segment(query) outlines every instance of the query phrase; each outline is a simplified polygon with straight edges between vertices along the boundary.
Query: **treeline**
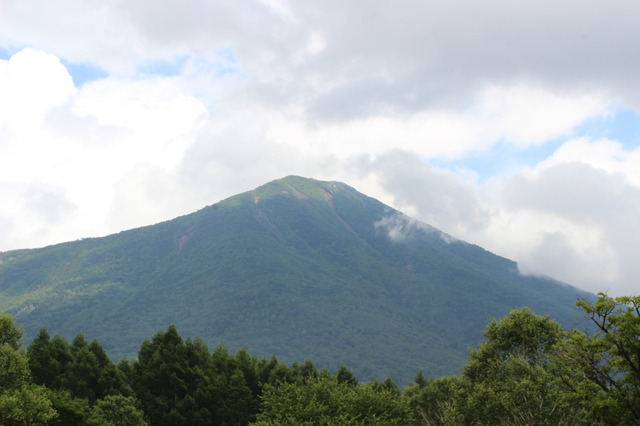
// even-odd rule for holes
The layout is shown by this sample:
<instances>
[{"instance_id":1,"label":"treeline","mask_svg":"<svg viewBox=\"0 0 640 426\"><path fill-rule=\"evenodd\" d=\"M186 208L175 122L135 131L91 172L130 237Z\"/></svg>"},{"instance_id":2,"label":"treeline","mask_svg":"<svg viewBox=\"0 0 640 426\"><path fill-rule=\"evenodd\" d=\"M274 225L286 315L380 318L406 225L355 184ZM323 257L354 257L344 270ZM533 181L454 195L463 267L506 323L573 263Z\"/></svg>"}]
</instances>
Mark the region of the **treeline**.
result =
<instances>
[{"instance_id":1,"label":"treeline","mask_svg":"<svg viewBox=\"0 0 640 426\"><path fill-rule=\"evenodd\" d=\"M461 375L431 379L418 372L414 382L401 391L391 379L361 383L345 365L334 373L317 369L311 360L286 366L275 357L259 359L242 349L232 355L221 344L212 351L199 339L182 339L174 325L143 342L135 359L114 364L97 341L88 342L80 334L70 343L60 335L50 336L44 328L25 350L22 346L21 333L9 315L0 315L0 424L7 425L248 425L464 425L468 424L491 425L628 425L640 423L640 297L612 298L602 294L595 303L580 301L576 304L591 320L594 332L563 331L555 321L535 314L525 307L487 325L484 343L471 350Z\"/></svg>"}]
</instances>

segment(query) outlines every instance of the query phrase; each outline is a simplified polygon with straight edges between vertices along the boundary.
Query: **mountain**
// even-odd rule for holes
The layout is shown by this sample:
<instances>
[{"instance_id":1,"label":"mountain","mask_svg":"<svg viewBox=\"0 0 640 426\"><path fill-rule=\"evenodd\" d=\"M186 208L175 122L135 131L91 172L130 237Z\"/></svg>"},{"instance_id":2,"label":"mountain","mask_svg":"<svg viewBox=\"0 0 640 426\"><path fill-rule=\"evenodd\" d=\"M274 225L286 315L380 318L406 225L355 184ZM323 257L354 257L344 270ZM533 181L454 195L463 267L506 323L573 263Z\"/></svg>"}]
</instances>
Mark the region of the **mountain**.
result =
<instances>
[{"instance_id":1,"label":"mountain","mask_svg":"<svg viewBox=\"0 0 640 426\"><path fill-rule=\"evenodd\" d=\"M456 374L466 360L467 348L480 342L486 323L526 304L539 314L548 314L567 327L576 326L580 320L573 307L578 297L590 297L587 293L551 279L520 275L514 262L457 239L410 218L344 184L289 176L170 221L101 238L85 239L37 249L0 253L0 310L11 313L24 328L28 343L41 327L69 338L80 332L88 339L97 339L113 359L135 356L142 341L173 323L183 336L199 336L212 348L221 343L234 352L241 347L261 357L274 355L286 362L310 360L333 371L342 363L353 370L363 380L389 377L404 385L422 368L427 376Z\"/></svg>"}]
</instances>

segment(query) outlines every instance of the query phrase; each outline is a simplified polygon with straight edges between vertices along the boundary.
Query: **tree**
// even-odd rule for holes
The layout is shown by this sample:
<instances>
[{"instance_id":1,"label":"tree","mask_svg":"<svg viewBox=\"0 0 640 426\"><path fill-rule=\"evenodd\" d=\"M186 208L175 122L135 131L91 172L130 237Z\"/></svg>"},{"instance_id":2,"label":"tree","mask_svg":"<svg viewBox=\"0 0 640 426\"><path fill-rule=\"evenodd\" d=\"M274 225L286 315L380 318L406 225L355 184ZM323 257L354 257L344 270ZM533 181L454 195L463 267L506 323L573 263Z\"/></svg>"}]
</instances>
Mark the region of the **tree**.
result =
<instances>
[{"instance_id":1,"label":"tree","mask_svg":"<svg viewBox=\"0 0 640 426\"><path fill-rule=\"evenodd\" d=\"M143 426L147 425L143 412L136 407L136 400L132 397L127 397L120 395L109 395L102 399L98 400L93 407L87 424L93 426Z\"/></svg>"},{"instance_id":2,"label":"tree","mask_svg":"<svg viewBox=\"0 0 640 426\"><path fill-rule=\"evenodd\" d=\"M52 368L52 356L49 348L50 344L50 336L46 329L47 328L42 328L36 337L28 347L27 352L30 370L34 383L46 386L51 387L53 383L53 378L56 372Z\"/></svg>"},{"instance_id":3,"label":"tree","mask_svg":"<svg viewBox=\"0 0 640 426\"><path fill-rule=\"evenodd\" d=\"M25 352L21 350L22 338L21 330L14 325L12 316L4 314L0 314L0 389L10 389L20 384L28 382L29 378L28 361Z\"/></svg>"},{"instance_id":4,"label":"tree","mask_svg":"<svg viewBox=\"0 0 640 426\"><path fill-rule=\"evenodd\" d=\"M429 380L425 377L423 372L422 369L418 371L414 380L415 384L416 385L420 388L424 388L425 387L429 384Z\"/></svg>"},{"instance_id":5,"label":"tree","mask_svg":"<svg viewBox=\"0 0 640 426\"><path fill-rule=\"evenodd\" d=\"M201 339L197 338L193 340L187 339L185 343L185 351L187 359L186 375L187 379L188 392L193 398L194 405L192 415L192 424L207 424L212 422L214 410L213 403L215 386L213 372L213 364L208 347Z\"/></svg>"},{"instance_id":6,"label":"tree","mask_svg":"<svg viewBox=\"0 0 640 426\"><path fill-rule=\"evenodd\" d=\"M27 425L46 424L57 416L56 412L52 407L51 401L47 397L46 389L40 386L26 383L22 383L7 390L0 392L0 424L5 425Z\"/></svg>"},{"instance_id":7,"label":"tree","mask_svg":"<svg viewBox=\"0 0 640 426\"><path fill-rule=\"evenodd\" d=\"M60 378L53 378L52 383L53 388L69 390L75 397L88 399L90 403L109 395L121 394L127 396L131 395L132 391L128 386L124 375L108 357L101 345L95 340L88 344L82 334L78 334L73 340L71 347L71 361L65 363L65 371Z\"/></svg>"},{"instance_id":8,"label":"tree","mask_svg":"<svg viewBox=\"0 0 640 426\"><path fill-rule=\"evenodd\" d=\"M98 379L100 372L100 367L95 355L86 345L74 351L73 360L70 364L64 382L64 387L70 390L74 396L87 399L92 403L100 397L98 389Z\"/></svg>"},{"instance_id":9,"label":"tree","mask_svg":"<svg viewBox=\"0 0 640 426\"><path fill-rule=\"evenodd\" d=\"M250 391L252 396L251 407L249 411L256 412L259 404L259 396L262 391L262 386L260 382L260 375L257 358L255 356L251 356L246 349L242 348L235 353L235 364L242 373L246 384Z\"/></svg>"},{"instance_id":10,"label":"tree","mask_svg":"<svg viewBox=\"0 0 640 426\"><path fill-rule=\"evenodd\" d=\"M13 317L0 312L0 424L7 425L21 425L44 424L54 418L56 413L47 397L45 388L31 383L26 351L21 348L22 342L22 331L14 323Z\"/></svg>"},{"instance_id":11,"label":"tree","mask_svg":"<svg viewBox=\"0 0 640 426\"><path fill-rule=\"evenodd\" d=\"M317 368L314 364L310 359L306 359L303 364L299 364L296 362L294 362L291 369L293 374L296 379L304 381L310 378L318 377L318 372Z\"/></svg>"},{"instance_id":12,"label":"tree","mask_svg":"<svg viewBox=\"0 0 640 426\"><path fill-rule=\"evenodd\" d=\"M42 383L38 381L35 383L42 384L53 389L59 389L63 388L63 383L65 379L65 375L71 362L73 361L73 355L70 347L65 338L57 334L51 339L48 346L49 358L48 374L50 378L50 382L46 381L46 378Z\"/></svg>"},{"instance_id":13,"label":"tree","mask_svg":"<svg viewBox=\"0 0 640 426\"><path fill-rule=\"evenodd\" d=\"M47 397L51 402L53 407L57 413L57 417L48 424L55 426L85 426L90 413L90 407L88 399L73 397L69 391L58 389L55 390L47 389Z\"/></svg>"},{"instance_id":14,"label":"tree","mask_svg":"<svg viewBox=\"0 0 640 426\"><path fill-rule=\"evenodd\" d=\"M408 402L413 412L416 419L416 423L422 425L424 424L433 426L438 425L460 425L464 424L464 416L460 406L464 406L464 399L468 394L468 382L457 376L443 377L431 380L426 380L420 370L414 384L407 387L403 392L403 396Z\"/></svg>"},{"instance_id":15,"label":"tree","mask_svg":"<svg viewBox=\"0 0 640 426\"><path fill-rule=\"evenodd\" d=\"M138 360L134 365L135 376L134 385L134 391L142 403L145 412L153 425L189 424L183 412L187 389L184 378L184 342L174 326L170 326L166 332L161 331L156 334L151 341L145 340L142 344L138 354Z\"/></svg>"},{"instance_id":16,"label":"tree","mask_svg":"<svg viewBox=\"0 0 640 426\"><path fill-rule=\"evenodd\" d=\"M562 335L562 329L554 320L534 314L528 307L511 312L501 320L494 320L488 325L484 334L487 340L470 352L467 364L464 368L463 379L468 382L467 392L458 406L465 416L465 423L526 425L545 424L580 424L575 410L562 395L562 389L554 384L555 378L552 372L550 357Z\"/></svg>"},{"instance_id":17,"label":"tree","mask_svg":"<svg viewBox=\"0 0 640 426\"><path fill-rule=\"evenodd\" d=\"M339 383L344 383L348 384L352 386L358 386L358 380L351 370L349 370L345 365L341 365L336 373L336 378Z\"/></svg>"},{"instance_id":18,"label":"tree","mask_svg":"<svg viewBox=\"0 0 640 426\"><path fill-rule=\"evenodd\" d=\"M259 396L262 389L259 381L258 362L248 354L246 350L240 349L235 356L231 355L223 345L218 345L212 354L212 358L215 368L215 395L214 399L215 409L215 423L222 425L246 424L254 420L259 408Z\"/></svg>"},{"instance_id":19,"label":"tree","mask_svg":"<svg viewBox=\"0 0 640 426\"><path fill-rule=\"evenodd\" d=\"M260 389L260 395L262 391L262 385L272 382L271 381L273 371L281 365L287 370L286 366L278 361L276 357L273 356L269 359L264 358L256 362L255 366L257 375L258 383L261 384Z\"/></svg>"},{"instance_id":20,"label":"tree","mask_svg":"<svg viewBox=\"0 0 640 426\"><path fill-rule=\"evenodd\" d=\"M291 369L282 362L279 362L275 365L270 367L268 371L268 379L265 383L275 384L280 383L286 383L294 381L293 375Z\"/></svg>"},{"instance_id":21,"label":"tree","mask_svg":"<svg viewBox=\"0 0 640 426\"><path fill-rule=\"evenodd\" d=\"M166 332L160 331L150 340L144 340L138 354L138 360L133 363L132 384L136 393L151 424L156 425L187 425L212 424L215 409L213 371L213 361L205 344L200 339L183 341L174 325L170 325Z\"/></svg>"},{"instance_id":22,"label":"tree","mask_svg":"<svg viewBox=\"0 0 640 426\"><path fill-rule=\"evenodd\" d=\"M103 398L109 395L116 395L131 396L133 392L127 383L124 373L113 363L97 340L93 340L88 346L88 350L93 354L97 362L99 374L97 376L97 380L95 392L97 398Z\"/></svg>"},{"instance_id":23,"label":"tree","mask_svg":"<svg viewBox=\"0 0 640 426\"><path fill-rule=\"evenodd\" d=\"M253 399L251 391L247 385L244 374L240 368L236 368L231 375L218 390L218 398L216 398L216 414L217 424L224 425L235 425L246 424L255 419L257 407Z\"/></svg>"},{"instance_id":24,"label":"tree","mask_svg":"<svg viewBox=\"0 0 640 426\"><path fill-rule=\"evenodd\" d=\"M286 382L266 385L262 396L263 410L258 416L256 425L264 426L271 425L351 425L356 424L379 425L405 425L410 423L411 417L409 407L401 397L383 389L377 389L371 384L355 386L345 382L340 383L335 376L320 375L316 377L310 376L304 381Z\"/></svg>"},{"instance_id":25,"label":"tree","mask_svg":"<svg viewBox=\"0 0 640 426\"><path fill-rule=\"evenodd\" d=\"M594 304L584 300L577 301L577 305L591 321L595 328L592 333L576 330L568 331L559 345L555 360L558 366L556 374L567 393L565 397L579 404L582 411L582 415L591 419L592 423L615 424L640 424L640 296L612 298L601 292L597 300Z\"/></svg>"},{"instance_id":26,"label":"tree","mask_svg":"<svg viewBox=\"0 0 640 426\"><path fill-rule=\"evenodd\" d=\"M397 385L391 378L387 377L382 383L374 379L369 384L376 390L382 391L386 391L392 394L400 396L400 391Z\"/></svg>"},{"instance_id":27,"label":"tree","mask_svg":"<svg viewBox=\"0 0 640 426\"><path fill-rule=\"evenodd\" d=\"M77 403L66 404L68 398L64 395L64 391L70 392L70 398L86 399L90 404L108 395L121 394L127 396L131 395L132 391L126 382L126 378L123 372L111 361L102 347L95 339L89 344L81 333L76 335L70 346L65 339L57 334L51 340L47 331L43 328L29 346L27 352L31 374L35 383L45 386L49 389L61 391L61 393L51 393L54 400L62 404L61 409L68 413L67 407L79 407Z\"/></svg>"}]
</instances>

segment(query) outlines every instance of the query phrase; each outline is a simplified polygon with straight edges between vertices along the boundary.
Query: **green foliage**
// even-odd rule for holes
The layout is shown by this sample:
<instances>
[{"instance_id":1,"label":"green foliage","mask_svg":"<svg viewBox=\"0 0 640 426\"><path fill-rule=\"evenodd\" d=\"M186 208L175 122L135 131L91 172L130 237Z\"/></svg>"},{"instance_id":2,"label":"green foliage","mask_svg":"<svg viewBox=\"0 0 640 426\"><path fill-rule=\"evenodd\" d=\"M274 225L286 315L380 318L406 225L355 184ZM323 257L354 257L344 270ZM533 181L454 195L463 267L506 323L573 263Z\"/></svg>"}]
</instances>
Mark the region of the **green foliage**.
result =
<instances>
[{"instance_id":1,"label":"green foliage","mask_svg":"<svg viewBox=\"0 0 640 426\"><path fill-rule=\"evenodd\" d=\"M247 424L251 418L255 416L255 411L258 410L250 390L247 385L243 372L237 367L225 382L222 391L223 397L219 399L219 404L217 408L220 424L230 425L239 424Z\"/></svg>"},{"instance_id":2,"label":"green foliage","mask_svg":"<svg viewBox=\"0 0 640 426\"><path fill-rule=\"evenodd\" d=\"M93 426L143 426L147 425L142 412L136 406L135 398L118 395L110 395L102 399L98 400L91 410L91 414L88 420L87 424Z\"/></svg>"},{"instance_id":3,"label":"green foliage","mask_svg":"<svg viewBox=\"0 0 640 426\"><path fill-rule=\"evenodd\" d=\"M576 415L576 409L564 399L562 389L556 384L553 372L555 368L550 361L555 346L562 336L562 329L554 320L534 314L528 307L513 311L503 318L489 323L485 332L486 340L470 352L462 377L442 378L425 382L423 378L418 377L420 383L405 390L405 397L408 398L416 416L426 424L491 424L517 425L581 424L580 417Z\"/></svg>"},{"instance_id":4,"label":"green foliage","mask_svg":"<svg viewBox=\"0 0 640 426\"><path fill-rule=\"evenodd\" d=\"M577 330L568 331L559 346L555 360L558 365L556 373L566 392L566 398L579 405L582 414L604 424L640 424L640 296L612 298L600 292L598 300L594 303L582 300L577 302L577 306L583 311L595 326L595 332L590 334Z\"/></svg>"},{"instance_id":5,"label":"green foliage","mask_svg":"<svg viewBox=\"0 0 640 426\"><path fill-rule=\"evenodd\" d=\"M383 382L380 382L375 379L368 383L373 389L390 393L394 395L400 395L400 391L398 387L394 381L387 377Z\"/></svg>"},{"instance_id":6,"label":"green foliage","mask_svg":"<svg viewBox=\"0 0 640 426\"><path fill-rule=\"evenodd\" d=\"M48 424L58 426L85 426L90 412L90 405L88 399L73 397L69 391L57 389L58 390L47 389L47 397L51 402L53 408L58 415Z\"/></svg>"},{"instance_id":7,"label":"green foliage","mask_svg":"<svg viewBox=\"0 0 640 426\"><path fill-rule=\"evenodd\" d=\"M449 377L426 381L419 374L415 384L408 387L403 394L408 401L419 424L440 425L469 424L548 425L630 425L639 423L640 391L640 297L611 298L601 293L597 302L578 301L578 305L594 323L596 331L590 334L576 330L565 332L551 319L536 315L529 309L515 310L504 318L490 323L485 333L487 340L471 351L462 377Z\"/></svg>"},{"instance_id":8,"label":"green foliage","mask_svg":"<svg viewBox=\"0 0 640 426\"><path fill-rule=\"evenodd\" d=\"M557 323L549 318L536 315L528 308L513 311L504 318L490 323L485 333L487 340L469 354L469 361L464 370L464 377L469 383L469 390L466 396L464 411L466 422L485 424L497 423L504 424L540 425L551 424L576 424L577 419L571 406L564 404L559 387L549 385L554 383L554 377L550 369L549 357L556 343L560 340L562 329Z\"/></svg>"},{"instance_id":9,"label":"green foliage","mask_svg":"<svg viewBox=\"0 0 640 426\"><path fill-rule=\"evenodd\" d=\"M212 356L215 366L216 383L217 385L215 401L215 418L217 424L225 425L246 424L254 419L259 409L259 397L262 391L262 383L260 377L269 378L268 371L261 371L265 368L273 368L277 362L274 357L275 364L271 365L264 363L259 363L255 357L251 357L246 350L242 349L237 352L235 356L231 355L224 346L218 345Z\"/></svg>"},{"instance_id":10,"label":"green foliage","mask_svg":"<svg viewBox=\"0 0 640 426\"><path fill-rule=\"evenodd\" d=\"M464 406L464 401L469 392L469 383L458 376L444 377L431 380L427 380L420 373L416 378L416 383L407 387L403 392L403 396L410 406L414 414L416 420L416 424L437 425L460 425L465 424L464 419L464 411L460 408Z\"/></svg>"},{"instance_id":11,"label":"green foliage","mask_svg":"<svg viewBox=\"0 0 640 426\"><path fill-rule=\"evenodd\" d=\"M215 410L217 383L213 373L215 368L213 359L204 343L198 339L184 341L179 335L175 326L170 326L166 332L161 331L156 334L151 341L145 339L138 354L138 360L133 363L132 378L134 391L139 399L150 422L155 425L186 425L209 424L215 422Z\"/></svg>"},{"instance_id":12,"label":"green foliage","mask_svg":"<svg viewBox=\"0 0 640 426\"><path fill-rule=\"evenodd\" d=\"M358 380L351 370L349 370L345 365L341 365L336 373L336 378L339 383L344 383L353 386L358 386Z\"/></svg>"},{"instance_id":13,"label":"green foliage","mask_svg":"<svg viewBox=\"0 0 640 426\"><path fill-rule=\"evenodd\" d=\"M55 390L68 390L74 398L86 399L91 403L108 395L120 394L127 395L133 394L127 383L124 373L118 369L108 356L100 344L95 340L88 344L82 334L78 334L73 340L70 346L63 337L57 335L51 340L47 331L43 328L29 346L27 352L29 360L29 366L34 382Z\"/></svg>"},{"instance_id":14,"label":"green foliage","mask_svg":"<svg viewBox=\"0 0 640 426\"><path fill-rule=\"evenodd\" d=\"M12 388L18 384L25 383L29 380L28 360L24 351L20 349L20 339L10 335L5 334L5 329L8 324L12 324L12 318L4 314L0 314L0 343L0 347L0 390ZM14 327L14 330L6 330L10 333L15 330L20 330Z\"/></svg>"},{"instance_id":15,"label":"green foliage","mask_svg":"<svg viewBox=\"0 0 640 426\"><path fill-rule=\"evenodd\" d=\"M409 407L399 395L377 388L370 384L354 386L347 383L341 383L334 377L321 377L308 377L303 381L291 383L282 383L275 385L267 385L262 397L263 410L258 416L258 421L254 424L263 426L271 425L406 425L410 420Z\"/></svg>"},{"instance_id":16,"label":"green foliage","mask_svg":"<svg viewBox=\"0 0 640 426\"><path fill-rule=\"evenodd\" d=\"M34 425L46 424L56 417L57 413L52 407L51 402L47 396L46 390L40 386L27 384L23 383L4 390L0 394L0 424L5 425L23 425L27 426Z\"/></svg>"},{"instance_id":17,"label":"green foliage","mask_svg":"<svg viewBox=\"0 0 640 426\"><path fill-rule=\"evenodd\" d=\"M22 331L16 326L14 322L13 317L4 313L0 313L0 347L15 351L19 349L22 343Z\"/></svg>"},{"instance_id":18,"label":"green foliage","mask_svg":"<svg viewBox=\"0 0 640 426\"><path fill-rule=\"evenodd\" d=\"M65 380L65 375L70 364L73 360L73 355L71 351L71 348L65 338L57 334L51 339L49 346L51 361L47 370L51 375L51 386L46 383L42 383L49 387L56 388L60 387L62 382Z\"/></svg>"},{"instance_id":19,"label":"green foliage","mask_svg":"<svg viewBox=\"0 0 640 426\"><path fill-rule=\"evenodd\" d=\"M292 372L293 376L303 381L304 381L318 377L319 373L315 365L310 359L306 359L303 364L299 364L296 362L293 363L292 368Z\"/></svg>"},{"instance_id":20,"label":"green foliage","mask_svg":"<svg viewBox=\"0 0 640 426\"><path fill-rule=\"evenodd\" d=\"M31 384L27 357L26 352L21 348L22 338L22 332L14 323L13 317L0 312L0 425L23 425L44 424L55 417L56 413L46 395L46 390L42 387Z\"/></svg>"},{"instance_id":21,"label":"green foliage","mask_svg":"<svg viewBox=\"0 0 640 426\"><path fill-rule=\"evenodd\" d=\"M52 366L52 356L49 350L50 335L45 328L42 328L36 338L32 341L27 350L30 371L34 382L41 385L51 386L53 383L53 378L58 372Z\"/></svg>"}]
</instances>

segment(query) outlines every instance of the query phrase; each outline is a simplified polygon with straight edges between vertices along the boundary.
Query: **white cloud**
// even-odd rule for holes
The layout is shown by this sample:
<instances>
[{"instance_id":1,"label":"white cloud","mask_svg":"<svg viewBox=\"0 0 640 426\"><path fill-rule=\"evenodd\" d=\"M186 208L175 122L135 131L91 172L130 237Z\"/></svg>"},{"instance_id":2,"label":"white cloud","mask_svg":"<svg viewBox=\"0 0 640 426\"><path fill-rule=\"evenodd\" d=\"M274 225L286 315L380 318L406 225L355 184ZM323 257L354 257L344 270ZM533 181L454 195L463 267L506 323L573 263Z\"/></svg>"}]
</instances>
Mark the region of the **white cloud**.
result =
<instances>
[{"instance_id":1,"label":"white cloud","mask_svg":"<svg viewBox=\"0 0 640 426\"><path fill-rule=\"evenodd\" d=\"M310 36L307 45L307 51L312 54L316 55L322 52L326 47L326 41L321 34L317 32L313 32Z\"/></svg>"},{"instance_id":2,"label":"white cloud","mask_svg":"<svg viewBox=\"0 0 640 426\"><path fill-rule=\"evenodd\" d=\"M297 22L291 11L287 6L285 2L281 0L260 0L260 2L268 6L277 13L282 16L293 22Z\"/></svg>"},{"instance_id":3,"label":"white cloud","mask_svg":"<svg viewBox=\"0 0 640 426\"><path fill-rule=\"evenodd\" d=\"M468 103L468 96L490 83L504 88L525 80L554 90L604 92L631 105L639 105L638 73L635 17L640 7L632 2L610 1L604 9L597 0L566 3L566 7L530 0L515 3L503 0L493 1L490 5L473 2L402 2L393 5L383 1L369 1L365 7L356 3L336 1L303 3L280 1L244 2L158 1L153 3L106 1L97 6L92 2L65 0L58 2L5 0L0 18L0 45L19 47L33 45L72 62L90 62L109 72L124 75L155 59L170 59L179 54L209 58L222 48L231 48L238 57L243 71L261 89L252 92L256 98L280 104L304 97L316 119L329 118L340 120L392 111L412 113L428 108L465 107ZM310 47L319 52L300 64L298 53Z\"/></svg>"},{"instance_id":4,"label":"white cloud","mask_svg":"<svg viewBox=\"0 0 640 426\"><path fill-rule=\"evenodd\" d=\"M558 137L570 134L574 127L591 117L606 114L608 105L605 97L594 94L576 94L555 92L530 85L519 84L511 87L501 87L493 86L484 91L478 104L474 111L469 115L475 118L480 131L474 132L491 141L502 140L520 147L535 144L541 144Z\"/></svg>"},{"instance_id":5,"label":"white cloud","mask_svg":"<svg viewBox=\"0 0 640 426\"><path fill-rule=\"evenodd\" d=\"M390 202L399 209L415 215L427 223L453 235L464 234L466 230L480 227L485 220L472 175L466 181L455 173L434 167L420 160L417 156L398 150L393 150L373 158L365 158L358 164L360 172L376 176L383 189L392 197Z\"/></svg>"},{"instance_id":6,"label":"white cloud","mask_svg":"<svg viewBox=\"0 0 640 426\"><path fill-rule=\"evenodd\" d=\"M430 234L438 236L446 243L459 242L456 238L442 232L425 223L412 218L402 213L390 211L385 217L374 223L375 228L380 232L383 232L392 242L399 243L412 240L414 238Z\"/></svg>"},{"instance_id":7,"label":"white cloud","mask_svg":"<svg viewBox=\"0 0 640 426\"><path fill-rule=\"evenodd\" d=\"M66 102L76 92L70 77L57 57L32 49L26 49L14 55L8 60L0 61L0 91L3 95L0 99L0 182L3 200L0 204L0 215L2 221L14 225L3 233L4 244L15 244L21 241L41 241L49 236L48 223L52 228L64 221L74 208L73 204L68 198L67 189L49 180L49 174L42 169L51 167L51 162L59 157L57 145L42 128L49 110ZM58 238L64 233L53 232Z\"/></svg>"},{"instance_id":8,"label":"white cloud","mask_svg":"<svg viewBox=\"0 0 640 426\"><path fill-rule=\"evenodd\" d=\"M640 242L635 238L640 232L640 187L633 184L622 173L612 173L583 163L568 162L551 165L542 165L532 172L511 177L500 183L500 206L503 217L511 218L511 223L500 232L494 228L489 231L496 240L509 241L507 233L512 232L511 244L520 252L517 257L526 271L544 273L579 285L594 291L612 288L614 292L634 292L640 267L631 253L637 253L640 248Z\"/></svg>"},{"instance_id":9,"label":"white cloud","mask_svg":"<svg viewBox=\"0 0 640 426\"><path fill-rule=\"evenodd\" d=\"M592 117L602 116L607 113L607 101L595 95L556 94L540 88L518 86L502 87L490 86L481 91L467 110L463 111L440 109L429 109L412 114L395 114L377 115L340 122L325 123L318 125L306 122L303 108L291 109L287 112L274 114L268 131L280 141L307 141L310 145L345 158L365 153L380 154L390 149L396 148L415 152L426 158L455 158L472 152L485 151L502 142L522 149L528 146L541 144L551 139L570 134L577 125Z\"/></svg>"},{"instance_id":10,"label":"white cloud","mask_svg":"<svg viewBox=\"0 0 640 426\"><path fill-rule=\"evenodd\" d=\"M636 148L630 151L625 150L622 144L617 141L606 139L600 139L593 141L583 137L570 140L565 143L549 158L541 166L548 167L558 164L573 162L578 162L589 165L597 169L600 169L612 174L620 173L633 184L640 187L640 148Z\"/></svg>"},{"instance_id":11,"label":"white cloud","mask_svg":"<svg viewBox=\"0 0 640 426\"><path fill-rule=\"evenodd\" d=\"M119 165L136 163L142 160L168 168L176 167L180 162L183 152L208 122L208 112L202 103L193 97L184 95L170 78L152 78L147 80L125 81L106 79L84 85L72 108L73 113L80 117L94 117L100 126L111 126L128 131L127 137L119 142L121 154Z\"/></svg>"},{"instance_id":12,"label":"white cloud","mask_svg":"<svg viewBox=\"0 0 640 426\"><path fill-rule=\"evenodd\" d=\"M0 217L11 218L16 227L3 237L3 249L46 244L119 230L110 227L106 219L111 203L120 188L114 184L141 164L149 164L165 172L177 168L181 163L184 151L198 136L208 121L208 113L201 102L180 92L179 87L169 78L156 78L128 81L108 78L75 88L66 69L55 56L32 49L25 49L15 54L7 61L0 61L0 84L7 95L0 99L0 107L6 120L0 123L0 133L5 136L0 143L0 180L3 184ZM173 210L160 214L164 220ZM10 245L12 241L23 241L19 246ZM130 226L142 224L132 219ZM146 220L156 217L148 214Z\"/></svg>"},{"instance_id":13,"label":"white cloud","mask_svg":"<svg viewBox=\"0 0 640 426\"><path fill-rule=\"evenodd\" d=\"M33 49L25 49L12 56L9 60L0 60L0 93L2 93L2 102L0 102L0 125L9 129L18 136L28 131L32 128L40 126L46 112L51 107L63 104L75 91L72 80L64 67L56 56Z\"/></svg>"},{"instance_id":14,"label":"white cloud","mask_svg":"<svg viewBox=\"0 0 640 426\"><path fill-rule=\"evenodd\" d=\"M636 160L635 152L625 152L617 142L574 140L563 145L546 161L533 168L481 183L462 171L454 172L432 166L414 154L394 150L360 162L358 171L376 178L379 188L372 187L372 193L383 194L384 200L409 214L461 239L480 245L496 253L518 261L522 273L551 276L593 292L604 291L617 295L637 293L637 279L640 269L636 256L640 248L640 185L632 181L626 171L635 171L631 166Z\"/></svg>"}]
</instances>

